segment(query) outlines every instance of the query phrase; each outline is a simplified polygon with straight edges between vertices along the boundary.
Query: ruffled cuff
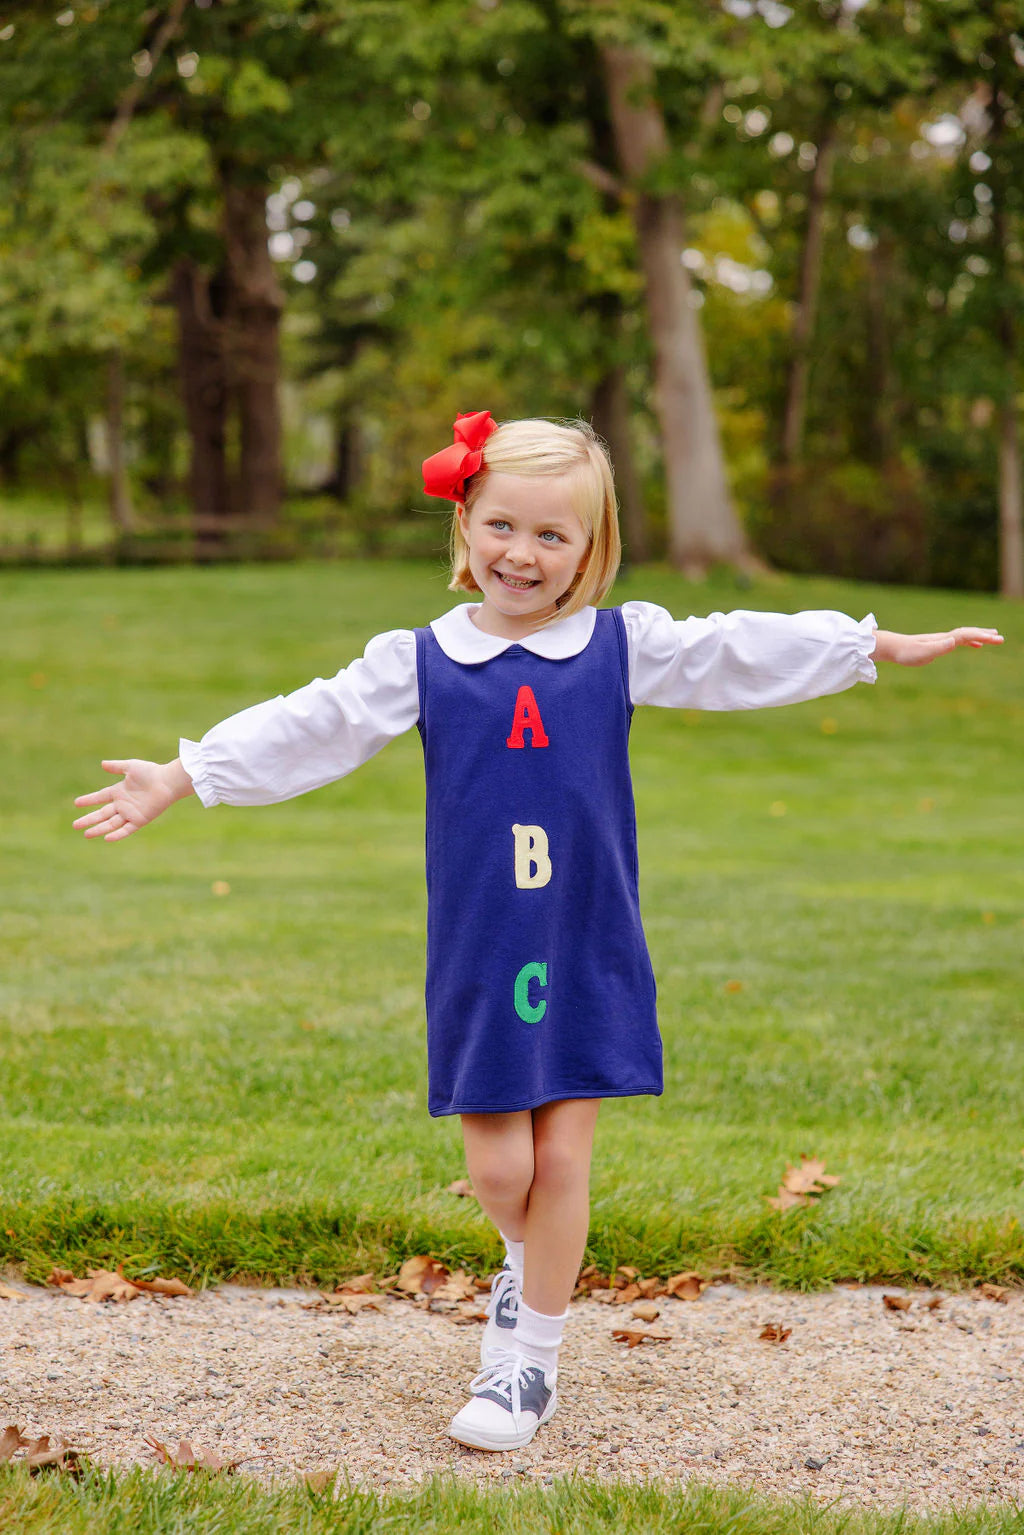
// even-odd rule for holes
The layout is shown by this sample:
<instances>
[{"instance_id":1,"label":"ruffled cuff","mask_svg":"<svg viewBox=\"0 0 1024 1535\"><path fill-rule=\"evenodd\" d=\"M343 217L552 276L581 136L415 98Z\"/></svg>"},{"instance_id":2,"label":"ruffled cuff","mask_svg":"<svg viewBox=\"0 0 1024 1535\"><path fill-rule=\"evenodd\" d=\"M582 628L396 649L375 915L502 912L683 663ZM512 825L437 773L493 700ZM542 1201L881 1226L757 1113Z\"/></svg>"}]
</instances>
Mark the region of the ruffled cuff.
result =
<instances>
[{"instance_id":1,"label":"ruffled cuff","mask_svg":"<svg viewBox=\"0 0 1024 1535\"><path fill-rule=\"evenodd\" d=\"M857 680L873 683L877 680L877 669L872 657L876 643L875 632L877 628L877 622L874 613L869 613L857 626L859 652L856 671Z\"/></svg>"},{"instance_id":2,"label":"ruffled cuff","mask_svg":"<svg viewBox=\"0 0 1024 1535\"><path fill-rule=\"evenodd\" d=\"M211 808L221 802L213 783L203 753L201 744L182 737L179 741L179 757L185 770L191 779L195 793L205 808Z\"/></svg>"}]
</instances>

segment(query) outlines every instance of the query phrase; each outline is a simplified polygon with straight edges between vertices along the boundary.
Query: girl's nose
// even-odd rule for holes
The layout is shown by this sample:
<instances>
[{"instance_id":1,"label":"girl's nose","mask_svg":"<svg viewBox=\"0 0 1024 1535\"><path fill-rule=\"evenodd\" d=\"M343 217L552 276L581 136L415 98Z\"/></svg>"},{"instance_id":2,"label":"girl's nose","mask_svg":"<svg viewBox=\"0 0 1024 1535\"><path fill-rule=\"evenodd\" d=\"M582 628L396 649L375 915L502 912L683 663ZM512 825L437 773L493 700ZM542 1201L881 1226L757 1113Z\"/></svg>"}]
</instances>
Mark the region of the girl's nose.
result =
<instances>
[{"instance_id":1,"label":"girl's nose","mask_svg":"<svg viewBox=\"0 0 1024 1535\"><path fill-rule=\"evenodd\" d=\"M527 539L513 543L508 550L508 556L515 564L529 564L534 563L535 557Z\"/></svg>"}]
</instances>

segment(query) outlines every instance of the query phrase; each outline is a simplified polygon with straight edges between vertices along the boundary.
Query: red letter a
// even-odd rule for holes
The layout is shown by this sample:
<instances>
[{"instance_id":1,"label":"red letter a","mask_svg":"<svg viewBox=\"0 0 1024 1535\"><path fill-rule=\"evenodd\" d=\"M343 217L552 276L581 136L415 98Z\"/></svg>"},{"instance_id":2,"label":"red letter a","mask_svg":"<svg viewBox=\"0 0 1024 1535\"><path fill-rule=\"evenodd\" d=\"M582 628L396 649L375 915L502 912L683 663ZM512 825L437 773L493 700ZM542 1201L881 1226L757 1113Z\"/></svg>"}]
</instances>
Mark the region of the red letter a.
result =
<instances>
[{"instance_id":1,"label":"red letter a","mask_svg":"<svg viewBox=\"0 0 1024 1535\"><path fill-rule=\"evenodd\" d=\"M523 748L525 744L523 731L530 730L532 747L547 747L549 742L535 697L531 688L526 685L521 685L517 695L512 733L507 739L507 746L511 748Z\"/></svg>"}]
</instances>

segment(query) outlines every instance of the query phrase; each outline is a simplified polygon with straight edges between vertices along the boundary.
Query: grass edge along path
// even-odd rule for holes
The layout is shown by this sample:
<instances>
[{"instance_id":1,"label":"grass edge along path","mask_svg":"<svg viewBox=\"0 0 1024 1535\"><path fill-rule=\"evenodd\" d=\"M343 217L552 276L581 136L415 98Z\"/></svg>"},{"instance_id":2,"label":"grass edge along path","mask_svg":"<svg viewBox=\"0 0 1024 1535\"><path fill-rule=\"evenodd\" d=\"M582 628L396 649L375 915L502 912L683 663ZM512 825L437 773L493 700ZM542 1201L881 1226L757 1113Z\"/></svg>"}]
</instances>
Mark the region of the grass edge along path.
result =
<instances>
[{"instance_id":1,"label":"grass edge along path","mask_svg":"<svg viewBox=\"0 0 1024 1535\"><path fill-rule=\"evenodd\" d=\"M500 1266L500 1251L484 1229L454 1239L448 1220L417 1217L393 1223L344 1204L290 1204L248 1210L233 1203L186 1206L148 1202L112 1206L56 1199L40 1204L0 1202L5 1260L30 1282L44 1283L54 1263L75 1271L123 1265L128 1277L159 1272L199 1286L228 1280L283 1285L330 1285L356 1272L392 1273L410 1256L429 1254L481 1274ZM619 1226L593 1225L585 1261L609 1272L626 1263L650 1277L694 1268L706 1276L775 1284L783 1288L814 1290L842 1280L958 1287L986 1281L1014 1284L1024 1280L1024 1227L1017 1218L939 1219L877 1218L835 1225L824 1207L732 1219L724 1235L720 1218L680 1215L653 1221L632 1233L626 1247Z\"/></svg>"},{"instance_id":2,"label":"grass edge along path","mask_svg":"<svg viewBox=\"0 0 1024 1535\"><path fill-rule=\"evenodd\" d=\"M562 1535L590 1535L594 1532L705 1535L1011 1535L1024 1529L1024 1507L979 1504L930 1515L818 1506L810 1499L775 1501L744 1491L715 1489L697 1484L667 1488L651 1484L594 1484L573 1478L557 1481L549 1488L507 1485L491 1490L462 1486L450 1478L433 1479L414 1495L383 1495L341 1482L318 1491L299 1483L265 1489L252 1480L138 1470L120 1474L86 1470L80 1481L30 1476L15 1467L0 1471L0 1528L28 1535L115 1535L176 1535L214 1529L218 1535L268 1535L283 1530L311 1535L447 1532L456 1528L465 1535L515 1535L534 1531Z\"/></svg>"}]
</instances>

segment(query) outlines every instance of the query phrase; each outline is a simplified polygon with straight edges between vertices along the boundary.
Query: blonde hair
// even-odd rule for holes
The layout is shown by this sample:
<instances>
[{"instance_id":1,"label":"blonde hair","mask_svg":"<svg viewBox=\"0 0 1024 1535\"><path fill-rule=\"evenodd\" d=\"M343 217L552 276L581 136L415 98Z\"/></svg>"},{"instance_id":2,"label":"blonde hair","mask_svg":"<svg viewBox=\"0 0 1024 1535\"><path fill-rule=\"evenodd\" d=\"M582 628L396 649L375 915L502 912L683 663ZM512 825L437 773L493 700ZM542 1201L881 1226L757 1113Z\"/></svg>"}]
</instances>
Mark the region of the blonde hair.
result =
<instances>
[{"instance_id":1,"label":"blonde hair","mask_svg":"<svg viewBox=\"0 0 1024 1535\"><path fill-rule=\"evenodd\" d=\"M561 422L528 418L501 423L484 444L481 468L467 480L463 506L468 517L491 471L527 477L566 477L568 498L589 540L587 562L560 603L557 614L545 622L566 617L588 605L600 603L613 584L622 555L612 469L605 445L587 420L579 419ZM452 520L450 591L477 592L479 588L470 571L468 547L457 514Z\"/></svg>"}]
</instances>

